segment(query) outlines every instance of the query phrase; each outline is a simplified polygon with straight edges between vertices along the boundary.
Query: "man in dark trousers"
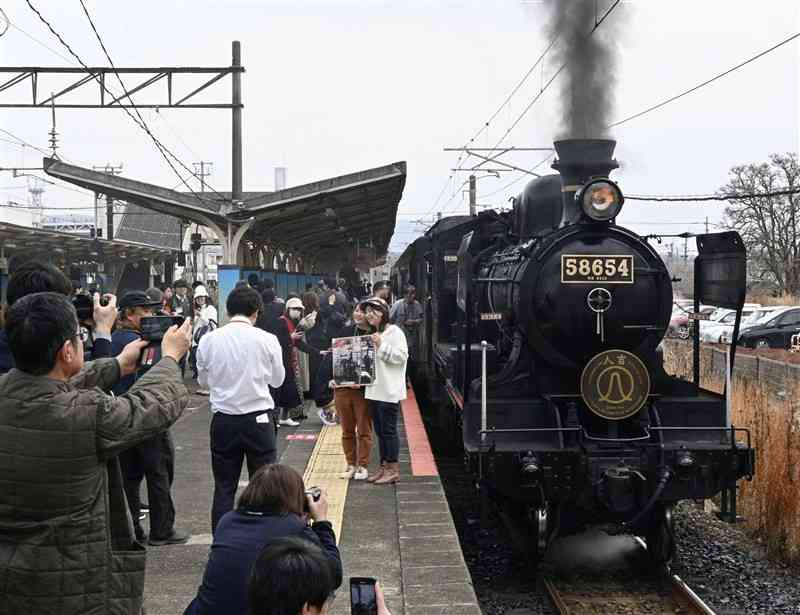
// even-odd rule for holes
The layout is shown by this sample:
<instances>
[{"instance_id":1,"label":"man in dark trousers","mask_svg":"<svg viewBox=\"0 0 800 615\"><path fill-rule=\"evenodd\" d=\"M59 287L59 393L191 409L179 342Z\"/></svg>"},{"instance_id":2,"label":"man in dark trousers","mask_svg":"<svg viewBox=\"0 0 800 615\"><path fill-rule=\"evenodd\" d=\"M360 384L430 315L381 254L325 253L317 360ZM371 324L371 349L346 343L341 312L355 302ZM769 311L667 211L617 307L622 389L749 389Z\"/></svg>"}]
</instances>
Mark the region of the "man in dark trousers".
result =
<instances>
[{"instance_id":1,"label":"man in dark trousers","mask_svg":"<svg viewBox=\"0 0 800 615\"><path fill-rule=\"evenodd\" d=\"M190 326L168 331L163 340L163 359L125 395L113 396L105 393L119 378L135 371L144 342L133 342L118 357L84 364L83 340L86 334L78 329L77 315L68 298L59 292L33 293L15 301L6 314L6 331L16 368L0 378L0 580L0 612L30 615L141 614L145 579L145 550L134 539L118 466L113 461L120 452L177 421L188 401L188 393L181 380L177 363L190 346Z\"/></svg>"},{"instance_id":2,"label":"man in dark trousers","mask_svg":"<svg viewBox=\"0 0 800 615\"><path fill-rule=\"evenodd\" d=\"M150 532L148 544L152 546L183 544L189 540L190 534L174 529L175 511L170 491L170 460L164 458L165 452L172 450L169 433L165 430L127 450L120 455L126 493L137 539L144 541L145 535L139 521L141 509L140 491L142 480L146 479L150 514ZM155 302L143 291L127 291L119 301L120 315L117 328L112 337L112 351L117 355L129 342L141 339L141 319L153 315L160 307L160 302ZM150 346L143 351L143 361L137 371L119 380L112 390L115 395L122 395L160 359L160 347Z\"/></svg>"},{"instance_id":3,"label":"man in dark trousers","mask_svg":"<svg viewBox=\"0 0 800 615\"><path fill-rule=\"evenodd\" d=\"M275 432L269 412L275 407L269 388L280 388L285 376L282 349L275 335L254 326L262 306L262 299L258 292L248 286L234 288L227 298L226 307L229 323L201 337L197 353L198 379L200 386L208 389L212 415L210 442L215 489L211 515L212 533L223 515L232 510L243 463L246 456L249 477L253 475L258 468L276 460Z\"/></svg>"}]
</instances>

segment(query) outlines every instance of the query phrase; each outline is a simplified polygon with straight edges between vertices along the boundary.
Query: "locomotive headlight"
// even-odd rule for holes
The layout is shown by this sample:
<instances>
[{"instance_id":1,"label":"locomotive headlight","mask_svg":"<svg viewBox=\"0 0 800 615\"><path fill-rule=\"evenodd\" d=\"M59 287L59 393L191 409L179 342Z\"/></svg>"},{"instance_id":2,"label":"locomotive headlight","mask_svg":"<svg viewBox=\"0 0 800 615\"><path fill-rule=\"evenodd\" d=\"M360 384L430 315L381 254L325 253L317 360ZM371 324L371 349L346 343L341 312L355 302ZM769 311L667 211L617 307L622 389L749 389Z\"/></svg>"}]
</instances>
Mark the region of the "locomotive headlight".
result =
<instances>
[{"instance_id":1,"label":"locomotive headlight","mask_svg":"<svg viewBox=\"0 0 800 615\"><path fill-rule=\"evenodd\" d=\"M593 220L604 222L611 220L619 214L625 198L618 186L613 182L607 179L597 179L589 182L582 187L576 197L580 202L583 212Z\"/></svg>"}]
</instances>

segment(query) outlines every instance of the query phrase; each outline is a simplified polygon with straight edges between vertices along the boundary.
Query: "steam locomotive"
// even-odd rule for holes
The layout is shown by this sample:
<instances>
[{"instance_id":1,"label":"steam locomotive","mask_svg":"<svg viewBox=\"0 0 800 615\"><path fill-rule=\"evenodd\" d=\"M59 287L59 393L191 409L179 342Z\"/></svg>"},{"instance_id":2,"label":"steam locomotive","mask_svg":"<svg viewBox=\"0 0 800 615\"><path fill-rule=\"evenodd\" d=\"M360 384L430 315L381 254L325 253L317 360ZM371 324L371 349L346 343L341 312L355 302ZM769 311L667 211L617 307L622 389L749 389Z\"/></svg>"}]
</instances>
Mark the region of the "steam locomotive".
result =
<instances>
[{"instance_id":1,"label":"steam locomotive","mask_svg":"<svg viewBox=\"0 0 800 615\"><path fill-rule=\"evenodd\" d=\"M736 519L737 480L754 475L754 453L747 430L732 426L727 397L699 387L699 337L695 326L693 380L680 379L666 374L659 345L669 325L672 303L672 280L661 258L645 238L615 223L625 198L608 173L619 166L613 158L614 140L574 139L555 142L557 173L531 180L507 212L484 211L478 215L443 218L404 252L392 268L393 284L399 289L412 282L424 301L425 317L420 333L417 383L440 410L437 419L456 426L469 464L485 502L493 502L523 541L529 556L541 555L552 538L600 523L613 532L629 532L644 537L654 563L669 563L675 548L671 509L678 500L722 497L722 517ZM737 233L720 233L697 236L698 254L695 264L695 313L701 302L736 309L738 330L745 289L745 249ZM731 349L731 372L736 351Z\"/></svg>"}]
</instances>

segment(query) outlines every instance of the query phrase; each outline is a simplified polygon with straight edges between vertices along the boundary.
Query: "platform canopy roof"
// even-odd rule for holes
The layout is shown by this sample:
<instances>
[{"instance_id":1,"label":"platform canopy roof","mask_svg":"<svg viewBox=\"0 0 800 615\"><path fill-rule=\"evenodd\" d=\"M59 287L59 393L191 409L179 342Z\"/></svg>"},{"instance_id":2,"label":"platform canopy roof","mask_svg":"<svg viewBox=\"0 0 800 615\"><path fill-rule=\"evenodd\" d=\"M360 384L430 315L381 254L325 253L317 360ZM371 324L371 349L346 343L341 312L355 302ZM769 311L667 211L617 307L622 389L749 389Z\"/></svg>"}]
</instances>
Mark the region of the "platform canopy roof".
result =
<instances>
[{"instance_id":1,"label":"platform canopy roof","mask_svg":"<svg viewBox=\"0 0 800 615\"><path fill-rule=\"evenodd\" d=\"M28 258L39 258L45 260L58 260L62 258L68 264L96 262L126 262L149 259L160 261L170 257L171 251L150 245L118 240L98 240L67 233L47 230L0 222L0 252L7 258L19 257Z\"/></svg>"},{"instance_id":2,"label":"platform canopy roof","mask_svg":"<svg viewBox=\"0 0 800 615\"><path fill-rule=\"evenodd\" d=\"M224 242L229 227L234 231L246 226L245 239L268 248L325 258L347 252L348 246L372 249L376 258L385 255L394 229L397 210L406 179L406 162L399 162L272 192L244 193L241 202L233 202L230 193L186 193L119 176L115 176L65 163L56 159L44 158L44 170L51 176L144 208L212 228Z\"/></svg>"}]
</instances>

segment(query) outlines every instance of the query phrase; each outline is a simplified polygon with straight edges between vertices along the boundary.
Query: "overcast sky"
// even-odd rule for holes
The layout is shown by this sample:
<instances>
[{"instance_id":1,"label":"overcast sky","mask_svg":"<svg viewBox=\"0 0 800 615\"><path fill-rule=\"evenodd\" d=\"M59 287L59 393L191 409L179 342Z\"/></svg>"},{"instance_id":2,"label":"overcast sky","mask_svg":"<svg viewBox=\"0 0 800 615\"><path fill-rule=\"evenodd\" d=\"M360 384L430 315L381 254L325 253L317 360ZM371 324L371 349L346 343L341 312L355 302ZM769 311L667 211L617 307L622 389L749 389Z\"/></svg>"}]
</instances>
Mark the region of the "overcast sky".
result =
<instances>
[{"instance_id":1,"label":"overcast sky","mask_svg":"<svg viewBox=\"0 0 800 615\"><path fill-rule=\"evenodd\" d=\"M242 42L244 117L244 190L272 190L274 166L287 165L290 186L401 160L408 162L408 175L392 249L400 250L422 229L413 219L431 220L436 197L445 189L436 209L466 213L466 197L459 188L466 172L446 183L457 155L441 151L444 146L461 146L491 116L547 45L546 10L540 2L507 0L376 2L229 0L87 0L87 5L116 66L228 66L232 39ZM695 93L614 129L621 169L613 175L628 194L688 194L713 192L724 183L731 165L763 161L773 152L798 151L800 116L800 46L797 40ZM600 27L615 33L619 60L614 118L627 117L725 70L800 31L800 4L795 0L624 0ZM143 132L120 110L58 110L61 156L80 164L124 163L127 176L172 187L179 182ZM178 110L142 111L153 132L189 166L199 159L214 162L210 184L219 190L230 190L230 112L222 110ZM4 66L73 65L53 52L69 56L22 0L12 0L2 5L13 25L0 39L0 55ZM628 201L619 220L640 233L699 231L707 215L712 224L720 222L722 205L659 205ZM89 65L107 64L77 0L30 0ZM557 134L560 111L557 79L502 143L522 147L548 147ZM481 146L493 146L558 66L547 57L477 141ZM37 146L45 147L50 126L49 110L0 110L0 126ZM500 207L521 190L526 180L518 173L480 179L478 204ZM35 165L41 156L1 140L0 166ZM47 206L74 207L91 203L91 196L47 186ZM25 180L0 175L0 201L25 199ZM539 151L506 157L507 162L528 169L543 157ZM208 103L229 100L229 78L203 95ZM61 81L41 81L40 93L59 88ZM96 86L73 100L96 98ZM136 98L140 104L152 100L155 94ZM181 87L189 91L194 82L186 78ZM10 91L0 94L0 103L12 98Z\"/></svg>"}]
</instances>

